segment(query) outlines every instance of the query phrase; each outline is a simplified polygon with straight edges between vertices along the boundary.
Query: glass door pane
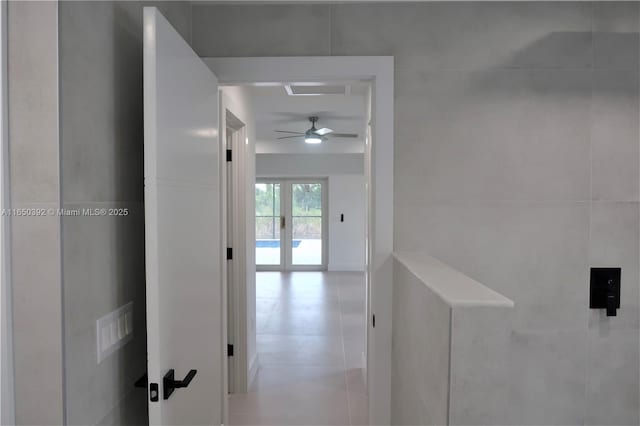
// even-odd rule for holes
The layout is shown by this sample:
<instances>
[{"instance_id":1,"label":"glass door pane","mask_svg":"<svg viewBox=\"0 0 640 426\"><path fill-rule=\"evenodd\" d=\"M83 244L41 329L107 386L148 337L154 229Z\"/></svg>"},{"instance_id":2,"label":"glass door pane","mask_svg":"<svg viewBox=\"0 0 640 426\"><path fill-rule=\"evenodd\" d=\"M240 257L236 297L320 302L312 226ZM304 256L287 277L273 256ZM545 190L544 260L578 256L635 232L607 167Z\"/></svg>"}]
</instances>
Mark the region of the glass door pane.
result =
<instances>
[{"instance_id":1,"label":"glass door pane","mask_svg":"<svg viewBox=\"0 0 640 426\"><path fill-rule=\"evenodd\" d=\"M281 187L279 183L273 182L259 183L255 184L256 228L256 265L281 265L282 254L281 247L281 223L280 200Z\"/></svg>"},{"instance_id":2,"label":"glass door pane","mask_svg":"<svg viewBox=\"0 0 640 426\"><path fill-rule=\"evenodd\" d=\"M323 262L323 243L322 239L323 231L323 184L319 182L311 183L291 183L291 265L316 265L321 266Z\"/></svg>"}]
</instances>

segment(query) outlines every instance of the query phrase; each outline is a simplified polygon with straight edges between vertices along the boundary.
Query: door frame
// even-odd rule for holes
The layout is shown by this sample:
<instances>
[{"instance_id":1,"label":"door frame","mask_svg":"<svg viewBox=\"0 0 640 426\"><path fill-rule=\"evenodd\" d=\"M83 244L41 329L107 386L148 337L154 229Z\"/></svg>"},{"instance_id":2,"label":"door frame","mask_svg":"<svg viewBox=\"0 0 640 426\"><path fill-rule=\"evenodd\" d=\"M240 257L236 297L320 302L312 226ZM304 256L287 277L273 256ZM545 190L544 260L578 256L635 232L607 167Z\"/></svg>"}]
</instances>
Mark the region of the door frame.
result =
<instances>
[{"instance_id":1,"label":"door frame","mask_svg":"<svg viewBox=\"0 0 640 426\"><path fill-rule=\"evenodd\" d=\"M280 217L285 216L285 219L291 226L292 222L292 204L291 193L288 186L294 183L318 183L322 184L322 216L321 220L322 234L322 260L320 265L293 265L291 243L293 239L292 234L292 228L289 226L285 226L285 232L280 233L280 241L281 252L279 265L258 265L256 262L256 271L279 271L283 272L306 271L326 271L328 268L328 249L329 245L328 218L328 196L329 186L328 177L312 177L308 176L300 177L289 177L256 177L256 183L276 183L280 184Z\"/></svg>"},{"instance_id":2,"label":"door frame","mask_svg":"<svg viewBox=\"0 0 640 426\"><path fill-rule=\"evenodd\" d=\"M245 346L246 336L246 315L240 315L246 308L246 278L247 272L243 265L246 261L242 251L233 249L243 247L246 236L246 227L241 218L246 210L246 205L243 201L241 188L242 178L245 172L245 163L242 157L238 161L226 161L225 167L226 173L225 177L226 181L223 185L224 199L222 203L226 208L226 246L232 248L233 252L230 260L227 256L226 273L226 291L227 309L225 313L227 320L226 341L238 348ZM237 153L241 152L247 136L247 124L235 115L221 94L220 98L221 124L222 133L225 149ZM227 383L226 387L230 393L239 392L246 392L247 384L246 351L239 350L237 355L227 358Z\"/></svg>"},{"instance_id":3,"label":"door frame","mask_svg":"<svg viewBox=\"0 0 640 426\"><path fill-rule=\"evenodd\" d=\"M203 57L203 61L215 72L221 86L241 86L278 85L301 82L364 81L369 82L371 87L370 93L371 137L365 147L365 156L367 176L368 205L367 248L366 261L368 321L367 332L367 375L370 424L390 424L391 415L391 366L393 211L394 98L394 58L390 56L317 56L313 57L279 57L225 58ZM375 329L372 325L375 317Z\"/></svg>"},{"instance_id":4,"label":"door frame","mask_svg":"<svg viewBox=\"0 0 640 426\"><path fill-rule=\"evenodd\" d=\"M219 128L221 139L220 149L222 233L221 231L221 253L232 247L232 259L223 262L221 279L224 304L223 311L223 340L220 344L224 351L223 413L222 424L227 424L228 411L227 402L228 390L235 392L246 392L248 386L256 372L258 363L257 357L249 359L248 347L252 344L248 330L253 326L247 315L249 309L248 292L255 282L255 267L249 266L254 264L254 250L248 250L247 240L255 242L254 229L247 226L245 219L256 213L253 203L254 195L247 195L247 191L254 186L252 177L255 173L253 140L254 136L253 115L245 93L219 84L220 115L219 120ZM227 355L229 342L234 345L234 353L231 360ZM227 129L234 130L230 139L231 147L227 146ZM231 162L227 160L227 149L231 149Z\"/></svg>"}]
</instances>

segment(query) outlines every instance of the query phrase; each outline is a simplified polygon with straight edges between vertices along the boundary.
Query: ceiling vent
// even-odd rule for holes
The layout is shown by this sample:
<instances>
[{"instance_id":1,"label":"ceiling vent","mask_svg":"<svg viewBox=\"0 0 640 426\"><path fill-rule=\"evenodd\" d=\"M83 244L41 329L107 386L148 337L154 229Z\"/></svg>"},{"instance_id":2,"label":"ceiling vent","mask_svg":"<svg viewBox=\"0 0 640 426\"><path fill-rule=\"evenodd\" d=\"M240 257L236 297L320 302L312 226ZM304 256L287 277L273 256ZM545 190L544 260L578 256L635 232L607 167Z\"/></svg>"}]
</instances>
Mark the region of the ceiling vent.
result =
<instances>
[{"instance_id":1,"label":"ceiling vent","mask_svg":"<svg viewBox=\"0 0 640 426\"><path fill-rule=\"evenodd\" d=\"M288 84L284 86L286 91L289 96L308 96L331 95L349 95L351 92L351 85L347 84L329 84L307 83L296 83L294 84Z\"/></svg>"}]
</instances>

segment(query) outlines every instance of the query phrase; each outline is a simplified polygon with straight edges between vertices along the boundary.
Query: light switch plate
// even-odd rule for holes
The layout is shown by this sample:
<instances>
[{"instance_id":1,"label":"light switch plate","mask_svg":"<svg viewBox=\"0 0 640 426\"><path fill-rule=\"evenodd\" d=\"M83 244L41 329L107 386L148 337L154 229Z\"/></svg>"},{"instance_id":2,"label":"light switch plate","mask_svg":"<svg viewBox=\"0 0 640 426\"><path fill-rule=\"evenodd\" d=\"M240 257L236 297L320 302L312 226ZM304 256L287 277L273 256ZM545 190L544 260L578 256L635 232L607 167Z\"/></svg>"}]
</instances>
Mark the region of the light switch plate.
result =
<instances>
[{"instance_id":1,"label":"light switch plate","mask_svg":"<svg viewBox=\"0 0 640 426\"><path fill-rule=\"evenodd\" d=\"M130 302L96 320L97 363L100 363L109 356L121 348L133 338L133 302Z\"/></svg>"}]
</instances>

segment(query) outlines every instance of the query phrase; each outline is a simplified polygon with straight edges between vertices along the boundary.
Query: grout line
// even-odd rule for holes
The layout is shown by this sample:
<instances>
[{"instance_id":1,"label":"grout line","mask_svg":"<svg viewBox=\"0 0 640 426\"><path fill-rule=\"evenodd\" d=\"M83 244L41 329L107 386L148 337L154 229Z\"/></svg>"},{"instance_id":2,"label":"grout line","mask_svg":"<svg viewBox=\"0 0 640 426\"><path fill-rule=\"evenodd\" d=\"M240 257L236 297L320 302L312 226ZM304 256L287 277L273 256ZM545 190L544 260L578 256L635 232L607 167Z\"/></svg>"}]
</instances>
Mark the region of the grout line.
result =
<instances>
[{"instance_id":1,"label":"grout line","mask_svg":"<svg viewBox=\"0 0 640 426\"><path fill-rule=\"evenodd\" d=\"M640 6L636 12L636 30L640 30ZM640 45L635 48L639 54L638 61L639 61L636 65L638 66L638 70L640 70ZM636 298L636 302L640 302L640 293ZM640 165L640 151L638 154L638 165ZM640 104L640 99L636 99L636 103ZM637 124L640 131L640 119ZM639 181L638 182L640 189L640 174L638 177ZM640 220L640 216L636 216L636 220ZM640 233L636 235L640 241ZM640 394L639 399L636 403L640 404ZM640 257L638 257L636 261L640 262ZM636 119L640 118L637 115ZM587 364L588 369L589 364ZM635 194L638 196L638 193ZM638 346L637 349L640 349ZM640 143L640 141L637 142ZM588 397L588 391L587 394ZM639 344L640 346L640 341Z\"/></svg>"},{"instance_id":2,"label":"grout line","mask_svg":"<svg viewBox=\"0 0 640 426\"><path fill-rule=\"evenodd\" d=\"M328 6L329 10L329 18L328 31L329 51L328 53L330 57L331 56L333 55L333 17L334 9L333 4L329 4Z\"/></svg>"},{"instance_id":3,"label":"grout line","mask_svg":"<svg viewBox=\"0 0 640 426\"><path fill-rule=\"evenodd\" d=\"M61 416L63 424L67 424L69 415L69 408L66 402L67 398L67 392L69 388L67 377L67 359L68 353L66 345L68 342L66 328L67 324L66 309L68 302L65 297L65 272L63 256L64 254L64 216L58 216L57 225L59 234L58 239L58 245L59 253L57 253L56 259L59 265L58 277L60 280L59 284L60 294L60 337L61 349L60 353L61 381L61 389L63 404ZM62 115L62 102L60 102L60 97L62 81L60 77L61 72L60 57L60 4L55 4L56 46L56 91L55 95L58 102L56 110L57 150L56 149L58 174L57 178L58 190L57 194L58 198L55 202L57 209L62 209L64 197L63 186L63 165L62 140L63 136L61 119Z\"/></svg>"},{"instance_id":4,"label":"grout line","mask_svg":"<svg viewBox=\"0 0 640 426\"><path fill-rule=\"evenodd\" d=\"M342 296L340 291L340 287L338 284L337 288L338 300L338 315L340 323L340 334L342 347L343 359L343 366L345 389L346 396L347 410L349 421L349 425L353 425L351 404L350 397L348 378L347 362L345 340L344 327L342 309Z\"/></svg>"},{"instance_id":5,"label":"grout line","mask_svg":"<svg viewBox=\"0 0 640 426\"><path fill-rule=\"evenodd\" d=\"M446 412L447 424L450 424L451 420L451 387L452 373L451 356L453 348L453 308L449 307L449 331L448 352L449 364L448 362L447 381L448 385L447 388L447 407Z\"/></svg>"},{"instance_id":6,"label":"grout line","mask_svg":"<svg viewBox=\"0 0 640 426\"><path fill-rule=\"evenodd\" d=\"M589 116L589 197L588 227L587 266L587 270L584 274L588 284L588 271L591 266L592 221L593 215L593 201L594 197L593 190L593 121L595 73L595 30L594 26L595 12L595 4L592 0L591 5L591 20L590 24L591 28L591 74ZM584 401L588 401L588 394L589 382L590 348L589 316L587 316L585 343L586 370L584 374L584 387L583 391ZM586 420L586 412L582 419L583 424Z\"/></svg>"},{"instance_id":7,"label":"grout line","mask_svg":"<svg viewBox=\"0 0 640 426\"><path fill-rule=\"evenodd\" d=\"M448 72L471 73L509 72L587 72L592 70L615 71L636 71L636 69L628 66L592 66L560 67L516 67L498 66L486 68L460 67L437 67L420 69L420 72L425 74L432 73ZM402 73L414 72L415 68L400 64L396 64L396 70Z\"/></svg>"},{"instance_id":8,"label":"grout line","mask_svg":"<svg viewBox=\"0 0 640 426\"><path fill-rule=\"evenodd\" d=\"M279 298L272 298L276 301L269 310L268 316L264 322L262 331L258 331L259 327L257 319L257 314L255 319L256 325L255 324L256 338L258 335L273 334L266 332L270 323L271 323L276 308L280 306L281 302ZM258 346L256 341L256 354L258 351Z\"/></svg>"}]
</instances>

